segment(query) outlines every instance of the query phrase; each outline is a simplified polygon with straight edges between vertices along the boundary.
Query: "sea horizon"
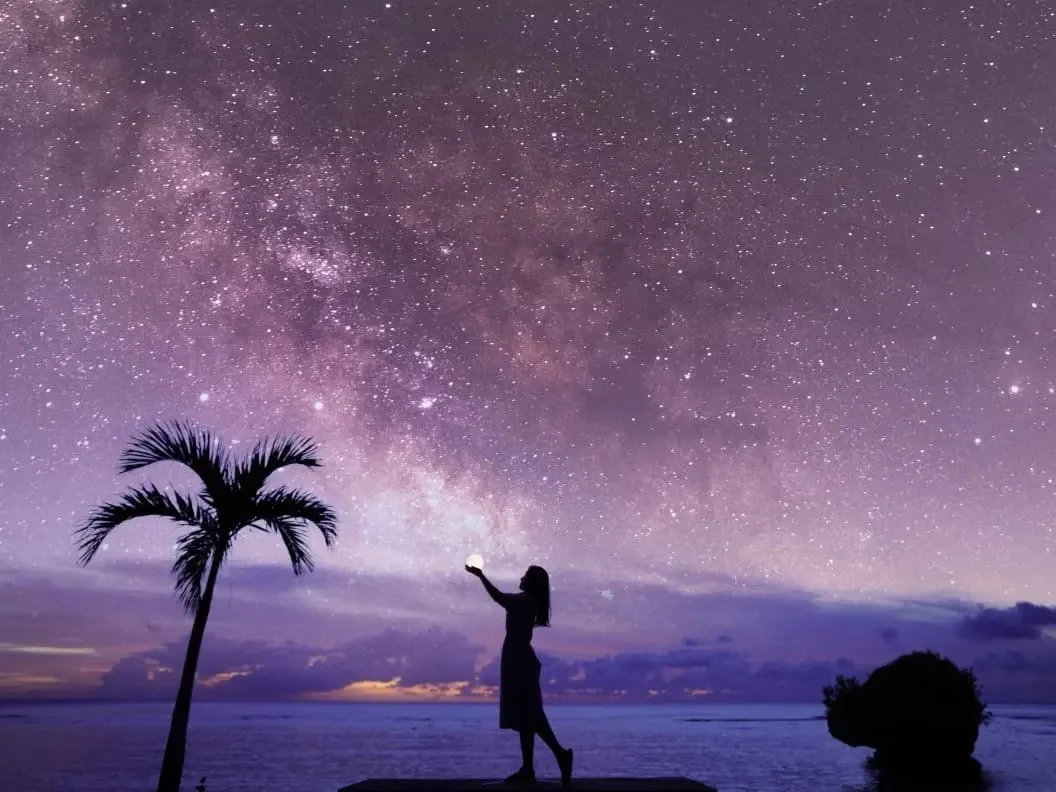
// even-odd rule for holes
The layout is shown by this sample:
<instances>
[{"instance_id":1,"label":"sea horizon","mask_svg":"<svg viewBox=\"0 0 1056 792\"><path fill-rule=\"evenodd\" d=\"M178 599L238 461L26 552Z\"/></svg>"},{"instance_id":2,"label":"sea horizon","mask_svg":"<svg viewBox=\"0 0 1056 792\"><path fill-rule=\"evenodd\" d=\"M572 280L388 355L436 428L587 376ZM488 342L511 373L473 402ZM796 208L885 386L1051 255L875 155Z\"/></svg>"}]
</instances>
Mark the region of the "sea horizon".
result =
<instances>
[{"instance_id":1,"label":"sea horizon","mask_svg":"<svg viewBox=\"0 0 1056 792\"><path fill-rule=\"evenodd\" d=\"M435 699L408 699L404 698L382 699L236 699L199 699L195 697L193 707L216 704L235 705L241 704L254 705L276 704L281 705L315 704L330 705L461 705L498 706L498 698L488 699L467 699L447 697L439 697ZM816 706L823 709L822 702L802 699L794 700L723 701L706 699L666 700L650 700L645 698L622 700L546 700L546 708L572 706L721 706ZM89 698L81 697L59 698L0 698L0 706L58 704L64 705L87 704L115 705L120 704L136 705L141 704L173 704L172 698ZM996 700L984 702L987 707L1029 707L1056 708L1056 700L1027 701L1017 700Z\"/></svg>"}]
</instances>

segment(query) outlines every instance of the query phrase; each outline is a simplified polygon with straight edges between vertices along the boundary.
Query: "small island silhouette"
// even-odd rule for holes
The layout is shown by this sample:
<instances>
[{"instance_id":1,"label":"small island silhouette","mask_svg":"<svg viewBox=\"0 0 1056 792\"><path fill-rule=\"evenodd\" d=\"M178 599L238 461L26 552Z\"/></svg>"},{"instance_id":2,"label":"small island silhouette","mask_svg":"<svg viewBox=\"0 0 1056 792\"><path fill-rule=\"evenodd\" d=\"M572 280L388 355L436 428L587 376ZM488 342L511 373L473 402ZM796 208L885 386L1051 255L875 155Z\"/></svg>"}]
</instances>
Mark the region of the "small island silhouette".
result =
<instances>
[{"instance_id":1,"label":"small island silhouette","mask_svg":"<svg viewBox=\"0 0 1056 792\"><path fill-rule=\"evenodd\" d=\"M978 781L981 777L981 767L973 755L980 727L990 722L992 716L982 699L980 685L971 669L961 669L949 659L931 651L919 651L906 654L874 670L863 684L853 677L838 676L834 684L823 689L823 697L829 733L837 740L854 747L865 746L875 750L867 764L885 781Z\"/></svg>"}]
</instances>

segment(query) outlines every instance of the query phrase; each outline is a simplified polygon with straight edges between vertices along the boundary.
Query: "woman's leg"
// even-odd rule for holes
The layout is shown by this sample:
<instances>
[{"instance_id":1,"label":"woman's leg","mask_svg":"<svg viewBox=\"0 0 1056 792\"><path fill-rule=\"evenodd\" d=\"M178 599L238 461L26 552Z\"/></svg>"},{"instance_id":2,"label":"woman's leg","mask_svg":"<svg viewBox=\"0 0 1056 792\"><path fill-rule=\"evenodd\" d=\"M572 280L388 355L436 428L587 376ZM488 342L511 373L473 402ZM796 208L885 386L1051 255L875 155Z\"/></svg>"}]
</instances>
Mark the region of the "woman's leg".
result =
<instances>
[{"instance_id":1,"label":"woman's leg","mask_svg":"<svg viewBox=\"0 0 1056 792\"><path fill-rule=\"evenodd\" d=\"M570 782L572 774L573 751L561 746L542 708L540 708L536 725L536 732L553 753L560 770L562 786L567 786Z\"/></svg>"},{"instance_id":2,"label":"woman's leg","mask_svg":"<svg viewBox=\"0 0 1056 792\"><path fill-rule=\"evenodd\" d=\"M540 710L536 724L536 732L543 741L550 749L556 757L563 755L564 751L563 747L560 745L544 711Z\"/></svg>"},{"instance_id":3,"label":"woman's leg","mask_svg":"<svg viewBox=\"0 0 1056 792\"><path fill-rule=\"evenodd\" d=\"M535 733L530 729L526 729L519 732L520 744L522 759L522 771L534 773L534 747Z\"/></svg>"}]
</instances>

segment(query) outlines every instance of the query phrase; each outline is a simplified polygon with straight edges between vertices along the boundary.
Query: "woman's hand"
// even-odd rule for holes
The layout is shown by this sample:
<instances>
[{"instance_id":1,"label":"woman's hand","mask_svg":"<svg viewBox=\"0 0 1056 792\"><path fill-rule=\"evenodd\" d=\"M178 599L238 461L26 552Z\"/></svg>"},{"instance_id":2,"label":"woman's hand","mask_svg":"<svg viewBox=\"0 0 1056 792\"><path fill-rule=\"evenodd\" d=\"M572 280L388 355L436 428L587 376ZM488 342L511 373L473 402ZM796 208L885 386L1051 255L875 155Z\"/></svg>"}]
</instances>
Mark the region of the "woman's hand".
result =
<instances>
[{"instance_id":1,"label":"woman's hand","mask_svg":"<svg viewBox=\"0 0 1056 792\"><path fill-rule=\"evenodd\" d=\"M467 572L479 578L483 576L483 571L479 568L466 565L465 568Z\"/></svg>"}]
</instances>

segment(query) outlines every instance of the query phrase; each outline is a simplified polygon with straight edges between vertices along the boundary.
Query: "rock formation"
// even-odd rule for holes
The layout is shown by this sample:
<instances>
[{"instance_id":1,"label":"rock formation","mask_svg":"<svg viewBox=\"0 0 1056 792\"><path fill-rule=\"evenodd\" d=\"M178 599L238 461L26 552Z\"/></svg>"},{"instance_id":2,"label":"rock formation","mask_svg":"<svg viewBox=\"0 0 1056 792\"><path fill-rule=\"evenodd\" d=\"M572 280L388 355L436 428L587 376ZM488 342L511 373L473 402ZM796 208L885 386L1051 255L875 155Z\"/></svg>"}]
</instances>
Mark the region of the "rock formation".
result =
<instances>
[{"instance_id":1,"label":"rock formation","mask_svg":"<svg viewBox=\"0 0 1056 792\"><path fill-rule=\"evenodd\" d=\"M930 651L910 653L874 670L863 684L854 678L837 677L836 683L823 689L829 733L835 738L853 747L864 746L874 749L871 765L880 771L911 775L944 776L978 772L979 765L972 757L980 726L988 722L991 716L981 699L980 688L972 670L959 668L949 659Z\"/></svg>"}]
</instances>

